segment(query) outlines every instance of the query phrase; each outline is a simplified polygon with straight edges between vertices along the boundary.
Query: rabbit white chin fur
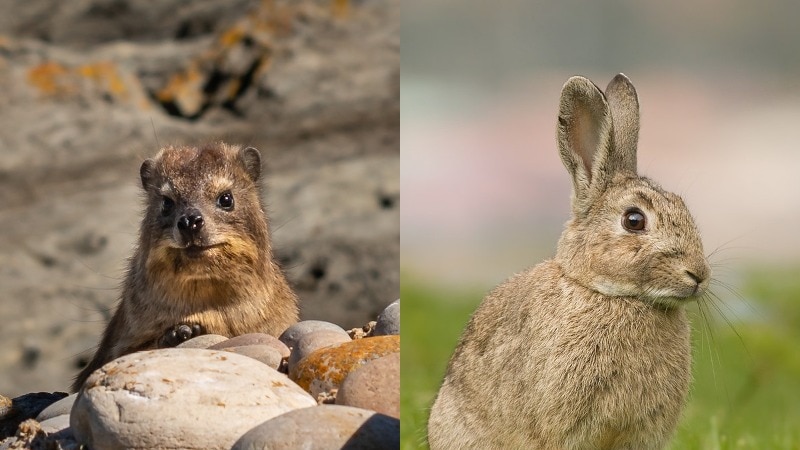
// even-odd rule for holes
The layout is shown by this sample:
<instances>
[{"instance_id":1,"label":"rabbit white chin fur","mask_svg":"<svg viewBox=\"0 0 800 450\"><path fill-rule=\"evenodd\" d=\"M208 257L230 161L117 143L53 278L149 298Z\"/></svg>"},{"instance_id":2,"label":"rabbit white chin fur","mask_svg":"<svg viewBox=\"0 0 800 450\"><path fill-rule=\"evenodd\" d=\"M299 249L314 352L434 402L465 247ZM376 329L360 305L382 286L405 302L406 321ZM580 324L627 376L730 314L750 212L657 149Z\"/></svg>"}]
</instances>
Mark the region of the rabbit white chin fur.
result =
<instances>
[{"instance_id":1,"label":"rabbit white chin fur","mask_svg":"<svg viewBox=\"0 0 800 450\"><path fill-rule=\"evenodd\" d=\"M636 173L636 149L639 127L639 105L634 87L624 75L618 74L603 92L584 77L573 77L563 86L558 121L559 152L573 182L572 215L559 241L555 258L514 276L490 292L473 315L451 359L443 383L430 412L427 437L432 450L467 449L663 449L678 423L691 380L690 328L682 305L706 292L711 275L696 226L682 199Z\"/></svg>"}]
</instances>

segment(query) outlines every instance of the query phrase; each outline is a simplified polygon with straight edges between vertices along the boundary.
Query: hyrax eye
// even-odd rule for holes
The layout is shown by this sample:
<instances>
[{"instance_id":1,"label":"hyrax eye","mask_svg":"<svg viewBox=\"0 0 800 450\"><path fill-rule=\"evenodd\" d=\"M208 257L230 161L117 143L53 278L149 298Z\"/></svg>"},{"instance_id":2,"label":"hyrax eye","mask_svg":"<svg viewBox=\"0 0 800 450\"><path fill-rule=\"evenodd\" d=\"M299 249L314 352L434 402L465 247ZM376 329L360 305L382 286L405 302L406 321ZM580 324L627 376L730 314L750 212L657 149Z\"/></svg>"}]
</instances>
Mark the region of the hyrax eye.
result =
<instances>
[{"instance_id":1,"label":"hyrax eye","mask_svg":"<svg viewBox=\"0 0 800 450\"><path fill-rule=\"evenodd\" d=\"M217 200L217 203L220 208L227 210L233 209L234 203L234 199L232 193L226 192L220 195Z\"/></svg>"},{"instance_id":2,"label":"hyrax eye","mask_svg":"<svg viewBox=\"0 0 800 450\"><path fill-rule=\"evenodd\" d=\"M633 208L626 211L623 215L622 220L622 224L625 229L632 232L636 232L643 231L646 225L646 217L642 211L636 208Z\"/></svg>"},{"instance_id":3,"label":"hyrax eye","mask_svg":"<svg viewBox=\"0 0 800 450\"><path fill-rule=\"evenodd\" d=\"M163 216L169 216L172 212L174 208L175 204L174 201L170 198L166 196L162 196L161 208L161 212Z\"/></svg>"}]
</instances>

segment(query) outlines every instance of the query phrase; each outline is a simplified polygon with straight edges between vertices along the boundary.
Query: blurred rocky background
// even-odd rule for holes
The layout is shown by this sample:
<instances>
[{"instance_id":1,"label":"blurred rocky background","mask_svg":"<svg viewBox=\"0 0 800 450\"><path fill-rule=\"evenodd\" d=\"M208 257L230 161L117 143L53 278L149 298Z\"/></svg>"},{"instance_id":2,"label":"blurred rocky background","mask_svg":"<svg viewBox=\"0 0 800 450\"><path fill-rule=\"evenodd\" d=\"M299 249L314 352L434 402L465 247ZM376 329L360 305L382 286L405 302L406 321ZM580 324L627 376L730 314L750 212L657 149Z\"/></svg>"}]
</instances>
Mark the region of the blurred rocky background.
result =
<instances>
[{"instance_id":1,"label":"blurred rocky background","mask_svg":"<svg viewBox=\"0 0 800 450\"><path fill-rule=\"evenodd\" d=\"M0 6L0 342L0 393L12 397L26 392L64 390L90 355L114 307L126 259L137 237L140 216L139 165L162 145L220 140L258 147L265 163L266 192L276 251L302 301L302 318L330 320L346 328L363 325L399 296L399 0L376 1L318 0L293 1L217 0L140 2L120 0L10 0Z\"/></svg>"}]
</instances>

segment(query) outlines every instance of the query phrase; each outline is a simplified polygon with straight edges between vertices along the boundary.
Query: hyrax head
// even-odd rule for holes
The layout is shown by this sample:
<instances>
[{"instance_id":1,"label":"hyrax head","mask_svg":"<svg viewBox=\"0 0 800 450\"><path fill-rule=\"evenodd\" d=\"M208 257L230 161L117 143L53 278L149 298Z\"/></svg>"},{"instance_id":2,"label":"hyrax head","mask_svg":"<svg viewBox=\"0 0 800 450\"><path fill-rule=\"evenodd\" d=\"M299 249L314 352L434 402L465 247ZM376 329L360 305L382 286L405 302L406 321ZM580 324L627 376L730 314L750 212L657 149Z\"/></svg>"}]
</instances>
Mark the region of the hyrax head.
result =
<instances>
[{"instance_id":1,"label":"hyrax head","mask_svg":"<svg viewBox=\"0 0 800 450\"><path fill-rule=\"evenodd\" d=\"M238 267L257 267L256 261L262 252L269 252L267 225L259 193L259 184L261 165L259 152L253 148L238 149L220 142L199 147L165 147L154 158L144 161L140 170L142 185L146 194L146 211L142 226L141 242L149 253L145 257L150 269L203 278L221 277L234 264Z\"/></svg>"}]
</instances>

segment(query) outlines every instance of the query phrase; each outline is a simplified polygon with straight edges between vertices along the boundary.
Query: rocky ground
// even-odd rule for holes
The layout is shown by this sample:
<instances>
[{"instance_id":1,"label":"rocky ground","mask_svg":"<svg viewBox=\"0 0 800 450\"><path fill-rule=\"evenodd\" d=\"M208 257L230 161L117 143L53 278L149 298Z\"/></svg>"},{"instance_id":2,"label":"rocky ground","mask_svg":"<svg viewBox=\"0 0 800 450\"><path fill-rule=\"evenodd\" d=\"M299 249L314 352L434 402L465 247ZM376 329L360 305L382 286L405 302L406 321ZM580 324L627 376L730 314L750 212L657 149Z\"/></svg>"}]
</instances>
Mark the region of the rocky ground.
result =
<instances>
[{"instance_id":1,"label":"rocky ground","mask_svg":"<svg viewBox=\"0 0 800 450\"><path fill-rule=\"evenodd\" d=\"M365 324L399 295L399 0L371 2L323 1L177 1L146 2L89 0L71 2L13 0L0 7L0 204L0 393L11 398L27 392L65 390L97 341L114 305L125 261L136 238L141 208L137 173L142 160L155 153L160 143L191 143L217 139L258 147L265 162L266 192L276 251L302 301L302 318L327 320L347 329Z\"/></svg>"},{"instance_id":2,"label":"rocky ground","mask_svg":"<svg viewBox=\"0 0 800 450\"><path fill-rule=\"evenodd\" d=\"M12 400L0 395L0 450L21 449L71 449L86 448L119 449L137 448L270 449L320 448L399 449L400 305L398 301L389 305L372 323L348 332L330 322L311 320L293 324L278 337L256 333L228 338L217 335L202 335L171 348L132 353L114 360L92 374L78 393L29 394Z\"/></svg>"}]
</instances>

